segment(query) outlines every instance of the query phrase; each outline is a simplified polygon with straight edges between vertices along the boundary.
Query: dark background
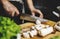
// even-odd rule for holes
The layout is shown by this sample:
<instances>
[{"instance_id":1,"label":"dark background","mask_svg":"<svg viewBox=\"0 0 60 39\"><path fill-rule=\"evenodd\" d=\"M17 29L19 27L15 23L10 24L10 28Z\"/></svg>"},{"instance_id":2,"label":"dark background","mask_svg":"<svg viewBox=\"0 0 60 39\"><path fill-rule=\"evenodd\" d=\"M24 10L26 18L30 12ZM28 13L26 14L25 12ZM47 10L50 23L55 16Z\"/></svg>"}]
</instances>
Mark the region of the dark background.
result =
<instances>
[{"instance_id":1,"label":"dark background","mask_svg":"<svg viewBox=\"0 0 60 39\"><path fill-rule=\"evenodd\" d=\"M56 17L53 13L52 15L52 11L55 11L59 13L60 15L60 11L57 9L55 8L58 6L60 6L60 0L33 0L33 1L35 8L36 8L42 11L45 19L50 19L48 20L56 21L56 22L60 20L60 18ZM23 21L18 18L20 17L14 16L16 17L12 17L6 13L9 13L5 11L0 1L0 16L6 16L12 18L10 19L14 19L14 20L17 24L21 24L21 21ZM13 4L17 7L20 12L22 12L22 4L19 4L21 3L14 1L16 2L10 2ZM26 0L22 0L24 1L25 11L26 14L31 14L31 12L29 8L28 7Z\"/></svg>"}]
</instances>

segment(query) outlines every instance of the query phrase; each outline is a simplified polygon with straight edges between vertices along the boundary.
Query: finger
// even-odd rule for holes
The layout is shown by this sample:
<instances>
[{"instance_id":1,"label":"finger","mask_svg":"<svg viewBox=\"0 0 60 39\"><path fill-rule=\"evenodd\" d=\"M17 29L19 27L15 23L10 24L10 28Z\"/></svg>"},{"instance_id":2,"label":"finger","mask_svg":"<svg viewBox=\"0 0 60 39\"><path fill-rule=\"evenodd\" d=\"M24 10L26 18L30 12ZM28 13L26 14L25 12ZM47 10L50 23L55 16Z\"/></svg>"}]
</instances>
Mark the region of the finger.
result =
<instances>
[{"instance_id":1,"label":"finger","mask_svg":"<svg viewBox=\"0 0 60 39\"><path fill-rule=\"evenodd\" d=\"M19 12L16 8L15 13L17 15L19 15Z\"/></svg>"},{"instance_id":2,"label":"finger","mask_svg":"<svg viewBox=\"0 0 60 39\"><path fill-rule=\"evenodd\" d=\"M37 10L35 11L41 15L38 17L43 18L43 15L41 11L39 10Z\"/></svg>"},{"instance_id":3,"label":"finger","mask_svg":"<svg viewBox=\"0 0 60 39\"><path fill-rule=\"evenodd\" d=\"M43 14L39 14L41 15L38 17L43 18Z\"/></svg>"},{"instance_id":4,"label":"finger","mask_svg":"<svg viewBox=\"0 0 60 39\"><path fill-rule=\"evenodd\" d=\"M35 14L36 13L32 12L32 16L35 16Z\"/></svg>"},{"instance_id":5,"label":"finger","mask_svg":"<svg viewBox=\"0 0 60 39\"><path fill-rule=\"evenodd\" d=\"M12 16L13 17L15 13L15 12L14 10L11 14Z\"/></svg>"},{"instance_id":6,"label":"finger","mask_svg":"<svg viewBox=\"0 0 60 39\"><path fill-rule=\"evenodd\" d=\"M43 15L38 16L41 18L43 18Z\"/></svg>"},{"instance_id":7,"label":"finger","mask_svg":"<svg viewBox=\"0 0 60 39\"><path fill-rule=\"evenodd\" d=\"M36 10L37 13L41 14L43 13L39 10Z\"/></svg>"}]
</instances>

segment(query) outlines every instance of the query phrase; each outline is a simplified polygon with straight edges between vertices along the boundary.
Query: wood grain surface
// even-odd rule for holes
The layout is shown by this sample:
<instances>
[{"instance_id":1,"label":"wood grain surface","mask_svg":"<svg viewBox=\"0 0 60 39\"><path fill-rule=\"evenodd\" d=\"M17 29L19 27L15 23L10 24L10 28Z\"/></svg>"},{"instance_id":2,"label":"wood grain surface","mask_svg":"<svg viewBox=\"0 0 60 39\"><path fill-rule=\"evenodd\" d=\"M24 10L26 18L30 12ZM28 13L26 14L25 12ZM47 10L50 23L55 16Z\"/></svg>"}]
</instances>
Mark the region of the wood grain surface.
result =
<instances>
[{"instance_id":1,"label":"wood grain surface","mask_svg":"<svg viewBox=\"0 0 60 39\"><path fill-rule=\"evenodd\" d=\"M48 36L43 37L37 36L32 37L34 38L23 38L23 37L20 39L48 39L54 36L58 36L59 35L60 37L60 32L56 31L56 33L47 35ZM21 24L21 26L22 28L26 27L30 27L36 24L32 23L28 23L30 22L23 24ZM57 22L50 21L45 23L46 24L48 24L52 26ZM25 27L23 27L23 26L24 26Z\"/></svg>"}]
</instances>

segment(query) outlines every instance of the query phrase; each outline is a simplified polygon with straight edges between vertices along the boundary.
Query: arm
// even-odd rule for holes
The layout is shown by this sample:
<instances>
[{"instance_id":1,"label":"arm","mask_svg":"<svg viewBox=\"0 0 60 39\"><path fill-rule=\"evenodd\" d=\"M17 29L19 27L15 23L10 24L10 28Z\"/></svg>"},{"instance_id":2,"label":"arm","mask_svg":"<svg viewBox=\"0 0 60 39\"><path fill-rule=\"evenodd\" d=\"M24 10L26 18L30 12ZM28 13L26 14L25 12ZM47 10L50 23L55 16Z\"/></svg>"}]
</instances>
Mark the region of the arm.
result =
<instances>
[{"instance_id":1,"label":"arm","mask_svg":"<svg viewBox=\"0 0 60 39\"><path fill-rule=\"evenodd\" d=\"M33 16L35 16L35 14L36 12L40 14L40 18L43 18L43 16L42 12L34 7L32 0L27 0L28 5L30 9Z\"/></svg>"},{"instance_id":2,"label":"arm","mask_svg":"<svg viewBox=\"0 0 60 39\"><path fill-rule=\"evenodd\" d=\"M27 0L28 5L30 9L33 8L34 8L32 0Z\"/></svg>"},{"instance_id":3,"label":"arm","mask_svg":"<svg viewBox=\"0 0 60 39\"><path fill-rule=\"evenodd\" d=\"M3 3L10 1L8 0L1 0L2 4L5 4Z\"/></svg>"},{"instance_id":4,"label":"arm","mask_svg":"<svg viewBox=\"0 0 60 39\"><path fill-rule=\"evenodd\" d=\"M2 4L3 4L3 8L7 11L9 15L14 16L16 15L14 14L18 15L19 13L18 9L11 3L10 4L9 0L1 0Z\"/></svg>"}]
</instances>

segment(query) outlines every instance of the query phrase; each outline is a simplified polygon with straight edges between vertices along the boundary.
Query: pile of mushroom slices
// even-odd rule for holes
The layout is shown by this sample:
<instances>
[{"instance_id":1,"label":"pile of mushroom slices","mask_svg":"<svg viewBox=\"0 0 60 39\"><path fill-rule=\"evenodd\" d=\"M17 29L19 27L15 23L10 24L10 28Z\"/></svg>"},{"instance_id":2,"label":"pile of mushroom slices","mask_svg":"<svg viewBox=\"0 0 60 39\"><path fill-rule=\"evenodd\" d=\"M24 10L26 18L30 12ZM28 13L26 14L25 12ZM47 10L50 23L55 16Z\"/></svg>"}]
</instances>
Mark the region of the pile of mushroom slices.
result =
<instances>
[{"instance_id":1,"label":"pile of mushroom slices","mask_svg":"<svg viewBox=\"0 0 60 39\"><path fill-rule=\"evenodd\" d=\"M48 25L42 24L41 23L38 19L36 22L36 25L31 27L32 28L28 28L21 30L21 35L25 38L30 38L38 35L43 37L47 35L53 33L51 32L55 32L54 31L53 27Z\"/></svg>"}]
</instances>

